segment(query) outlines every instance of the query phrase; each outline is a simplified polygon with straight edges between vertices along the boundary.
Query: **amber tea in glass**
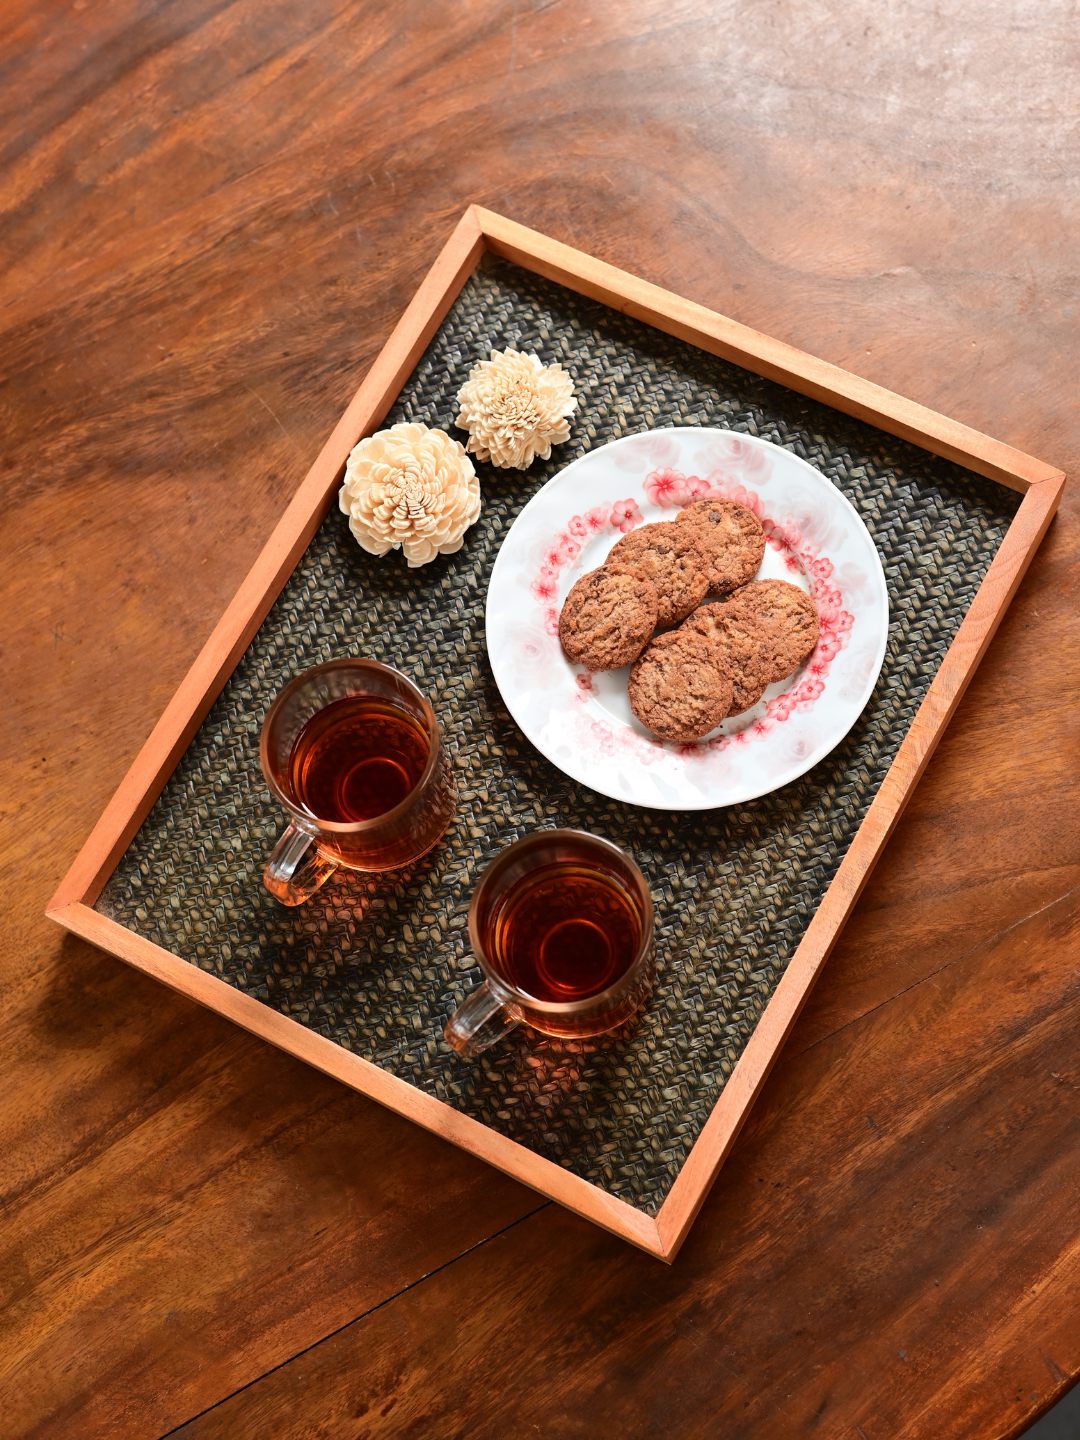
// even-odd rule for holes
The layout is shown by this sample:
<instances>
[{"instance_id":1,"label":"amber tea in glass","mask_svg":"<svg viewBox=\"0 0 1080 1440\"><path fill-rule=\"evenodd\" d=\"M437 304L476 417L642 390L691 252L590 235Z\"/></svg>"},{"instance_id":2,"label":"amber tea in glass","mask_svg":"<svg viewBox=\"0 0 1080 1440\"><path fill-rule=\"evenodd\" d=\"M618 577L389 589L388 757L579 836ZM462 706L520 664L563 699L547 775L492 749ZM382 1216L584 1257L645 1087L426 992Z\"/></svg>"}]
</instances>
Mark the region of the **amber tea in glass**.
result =
<instances>
[{"instance_id":1,"label":"amber tea in glass","mask_svg":"<svg viewBox=\"0 0 1080 1440\"><path fill-rule=\"evenodd\" d=\"M582 832L559 830L534 834L513 844L490 864L474 894L469 913L470 940L486 980L455 1012L445 1030L447 1040L464 1057L476 1055L522 1021L551 1035L591 1036L617 1027L642 1004L650 988L654 959L652 902L643 875L631 859L610 842Z\"/></svg>"},{"instance_id":2,"label":"amber tea in glass","mask_svg":"<svg viewBox=\"0 0 1080 1440\"><path fill-rule=\"evenodd\" d=\"M641 940L641 916L630 895L608 874L570 857L553 861L524 876L490 917L483 945L493 970L509 985L534 998L546 1002L578 1001L600 993L620 978L632 965Z\"/></svg>"},{"instance_id":3,"label":"amber tea in glass","mask_svg":"<svg viewBox=\"0 0 1080 1440\"><path fill-rule=\"evenodd\" d=\"M424 729L414 718L382 700L369 696L349 696L332 702L306 722L293 743L289 764L290 787L302 806L313 816L340 823L373 820L400 805L420 781L431 749Z\"/></svg>"},{"instance_id":4,"label":"amber tea in glass","mask_svg":"<svg viewBox=\"0 0 1080 1440\"><path fill-rule=\"evenodd\" d=\"M309 898L338 866L363 871L381 871L406 865L431 849L447 828L455 808L457 789L432 707L414 683L393 668L372 660L346 659L320 665L291 681L276 699L264 722L260 747L262 767L271 792L290 814L291 822L279 840L264 873L264 884L283 903L298 904Z\"/></svg>"}]
</instances>

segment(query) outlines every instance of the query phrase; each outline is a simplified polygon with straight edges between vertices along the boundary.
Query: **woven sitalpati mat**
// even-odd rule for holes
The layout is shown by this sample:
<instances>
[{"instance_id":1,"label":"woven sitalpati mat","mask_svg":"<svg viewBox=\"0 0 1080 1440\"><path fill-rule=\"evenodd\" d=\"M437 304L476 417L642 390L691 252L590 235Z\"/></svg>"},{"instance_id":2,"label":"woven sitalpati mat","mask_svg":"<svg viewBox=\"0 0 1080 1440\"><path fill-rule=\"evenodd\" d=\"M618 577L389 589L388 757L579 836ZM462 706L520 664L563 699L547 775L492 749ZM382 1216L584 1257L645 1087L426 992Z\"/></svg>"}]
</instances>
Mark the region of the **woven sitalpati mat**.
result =
<instances>
[{"instance_id":1,"label":"woven sitalpati mat","mask_svg":"<svg viewBox=\"0 0 1080 1440\"><path fill-rule=\"evenodd\" d=\"M386 423L413 419L454 431L455 395L475 362L509 343L561 362L573 375L580 402L570 441L525 475L479 466L485 508L459 553L412 572L398 552L377 560L361 551L333 508L100 896L98 911L650 1214L655 1214L699 1133L890 765L1020 501L1013 493L490 256L468 283L414 372ZM798 782L735 810L667 814L611 802L569 780L525 742L502 705L484 654L484 606L491 565L510 523L541 484L579 454L619 436L666 424L722 425L773 440L814 464L850 497L881 552L889 587L891 622L884 669L864 715L842 745ZM341 872L308 904L294 911L278 905L261 886L261 872L284 819L270 801L258 764L258 737L265 710L287 679L317 662L346 654L374 656L408 672L432 698L456 766L460 800L456 820L440 847L409 871L375 881ZM658 917L658 983L647 1011L616 1035L572 1045L518 1030L472 1064L456 1059L441 1037L448 1014L481 978L468 949L466 921L470 893L489 858L523 832L559 825L607 836L631 850L651 884Z\"/></svg>"}]
</instances>

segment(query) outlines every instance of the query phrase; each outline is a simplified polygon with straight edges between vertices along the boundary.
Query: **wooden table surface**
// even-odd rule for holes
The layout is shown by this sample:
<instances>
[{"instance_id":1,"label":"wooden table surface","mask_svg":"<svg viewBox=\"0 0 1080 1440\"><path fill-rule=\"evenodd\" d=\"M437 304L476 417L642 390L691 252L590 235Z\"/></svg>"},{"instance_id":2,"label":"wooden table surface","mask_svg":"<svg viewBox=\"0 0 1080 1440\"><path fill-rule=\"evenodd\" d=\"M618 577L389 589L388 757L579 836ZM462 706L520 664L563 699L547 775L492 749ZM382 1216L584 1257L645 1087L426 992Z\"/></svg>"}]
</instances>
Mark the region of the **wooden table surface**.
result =
<instances>
[{"instance_id":1,"label":"wooden table surface","mask_svg":"<svg viewBox=\"0 0 1080 1440\"><path fill-rule=\"evenodd\" d=\"M1080 503L1073 488L675 1266L669 1269L48 924L45 904L462 210L475 200L1072 470L1080 444L1079 23L1065 0L975 0L888 6L865 0L351 2L347 0L8 0L0 16L3 663L3 1024L0 1030L0 1390L4 1436L336 1436L991 1437L1016 1435L1080 1374L1080 785L1077 766Z\"/></svg>"}]
</instances>

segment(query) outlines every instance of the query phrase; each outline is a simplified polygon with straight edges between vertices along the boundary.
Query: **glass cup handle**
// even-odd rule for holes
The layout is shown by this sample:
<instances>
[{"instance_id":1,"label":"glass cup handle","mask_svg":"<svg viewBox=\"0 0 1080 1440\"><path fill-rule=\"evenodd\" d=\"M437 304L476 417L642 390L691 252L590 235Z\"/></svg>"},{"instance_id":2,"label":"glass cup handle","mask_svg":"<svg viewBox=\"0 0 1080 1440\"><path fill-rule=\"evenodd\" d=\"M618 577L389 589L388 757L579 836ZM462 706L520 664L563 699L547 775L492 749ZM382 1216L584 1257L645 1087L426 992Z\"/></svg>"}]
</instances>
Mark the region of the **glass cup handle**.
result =
<instances>
[{"instance_id":1,"label":"glass cup handle","mask_svg":"<svg viewBox=\"0 0 1080 1440\"><path fill-rule=\"evenodd\" d=\"M294 823L290 823L279 839L264 872L263 879L267 889L282 903L293 906L303 903L315 893L338 867L336 861L321 854L312 835L302 830Z\"/></svg>"},{"instance_id":2,"label":"glass cup handle","mask_svg":"<svg viewBox=\"0 0 1080 1440\"><path fill-rule=\"evenodd\" d=\"M464 1000L451 1017L444 1031L445 1038L458 1055L466 1059L472 1058L490 1047L521 1022L523 1016L515 1007L499 999L486 980Z\"/></svg>"}]
</instances>

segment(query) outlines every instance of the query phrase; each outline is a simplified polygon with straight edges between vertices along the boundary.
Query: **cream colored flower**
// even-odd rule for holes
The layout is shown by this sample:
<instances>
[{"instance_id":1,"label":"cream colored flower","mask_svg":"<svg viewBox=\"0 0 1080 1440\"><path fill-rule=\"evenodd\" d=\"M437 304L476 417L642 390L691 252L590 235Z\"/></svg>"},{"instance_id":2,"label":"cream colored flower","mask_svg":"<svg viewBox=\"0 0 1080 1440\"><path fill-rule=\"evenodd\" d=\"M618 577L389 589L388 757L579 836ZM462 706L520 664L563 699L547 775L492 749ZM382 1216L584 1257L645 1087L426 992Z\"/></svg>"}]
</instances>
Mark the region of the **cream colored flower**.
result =
<instances>
[{"instance_id":1,"label":"cream colored flower","mask_svg":"<svg viewBox=\"0 0 1080 1440\"><path fill-rule=\"evenodd\" d=\"M525 355L511 348L503 352L493 351L491 360L478 363L457 396L461 410L455 423L470 433L467 449L484 461L490 460L495 466L526 469L537 455L545 459L550 456L552 444L563 443L571 433L567 418L577 407L571 378L558 363L546 367L535 354Z\"/></svg>"},{"instance_id":2,"label":"cream colored flower","mask_svg":"<svg viewBox=\"0 0 1080 1440\"><path fill-rule=\"evenodd\" d=\"M442 431L419 424L399 423L359 442L349 456L339 499L340 509L350 516L350 529L363 549L378 556L401 547L412 569L461 548L464 531L478 519L481 505L478 479L462 445Z\"/></svg>"}]
</instances>

